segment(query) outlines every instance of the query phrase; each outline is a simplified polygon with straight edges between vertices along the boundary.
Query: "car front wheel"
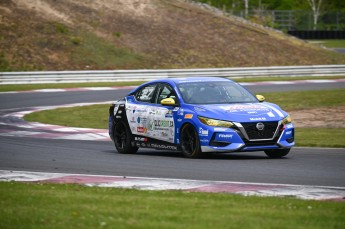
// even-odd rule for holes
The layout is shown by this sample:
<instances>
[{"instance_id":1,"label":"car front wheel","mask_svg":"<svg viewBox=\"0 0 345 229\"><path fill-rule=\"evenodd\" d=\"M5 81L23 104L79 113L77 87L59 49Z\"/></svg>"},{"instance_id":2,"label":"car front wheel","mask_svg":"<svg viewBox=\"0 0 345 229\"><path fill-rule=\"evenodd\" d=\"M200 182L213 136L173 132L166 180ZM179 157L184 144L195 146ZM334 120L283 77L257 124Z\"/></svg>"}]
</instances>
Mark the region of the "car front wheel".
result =
<instances>
[{"instance_id":1,"label":"car front wheel","mask_svg":"<svg viewBox=\"0 0 345 229\"><path fill-rule=\"evenodd\" d=\"M198 158L202 156L202 152L200 146L199 138L197 133L194 127L190 124L187 124L183 126L181 132L181 145L182 151L185 157L192 158Z\"/></svg>"},{"instance_id":2,"label":"car front wheel","mask_svg":"<svg viewBox=\"0 0 345 229\"><path fill-rule=\"evenodd\" d=\"M137 152L138 148L139 147L133 146L131 144L131 134L129 129L125 122L121 121L115 125L113 133L114 143L116 148L119 153L126 154L133 154Z\"/></svg>"},{"instance_id":3,"label":"car front wheel","mask_svg":"<svg viewBox=\"0 0 345 229\"><path fill-rule=\"evenodd\" d=\"M281 158L285 156L289 153L290 149L276 149L274 150L267 150L265 151L266 155L270 158Z\"/></svg>"}]
</instances>

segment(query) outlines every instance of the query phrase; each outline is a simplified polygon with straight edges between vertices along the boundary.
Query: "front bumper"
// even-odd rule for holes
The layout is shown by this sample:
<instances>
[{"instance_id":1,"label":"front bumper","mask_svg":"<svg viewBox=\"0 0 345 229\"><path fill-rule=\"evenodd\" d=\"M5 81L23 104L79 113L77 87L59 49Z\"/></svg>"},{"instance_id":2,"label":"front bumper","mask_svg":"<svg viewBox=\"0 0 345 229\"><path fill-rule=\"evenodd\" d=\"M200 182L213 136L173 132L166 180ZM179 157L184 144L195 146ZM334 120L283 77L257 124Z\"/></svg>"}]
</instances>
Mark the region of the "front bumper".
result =
<instances>
[{"instance_id":1,"label":"front bumper","mask_svg":"<svg viewBox=\"0 0 345 229\"><path fill-rule=\"evenodd\" d=\"M249 130L248 128L244 128L242 124L236 123L234 128L225 128L220 132L218 130L222 128L214 128L213 131L209 130L210 135L210 139L205 139L204 136L199 136L200 140L201 150L204 152L229 152L252 151L262 151L272 149L284 149L293 147L295 145L294 138L294 127L292 123L285 125L280 122L277 122L274 132L268 135L259 131L257 133L253 132L255 130ZM254 133L249 133L251 131Z\"/></svg>"}]
</instances>

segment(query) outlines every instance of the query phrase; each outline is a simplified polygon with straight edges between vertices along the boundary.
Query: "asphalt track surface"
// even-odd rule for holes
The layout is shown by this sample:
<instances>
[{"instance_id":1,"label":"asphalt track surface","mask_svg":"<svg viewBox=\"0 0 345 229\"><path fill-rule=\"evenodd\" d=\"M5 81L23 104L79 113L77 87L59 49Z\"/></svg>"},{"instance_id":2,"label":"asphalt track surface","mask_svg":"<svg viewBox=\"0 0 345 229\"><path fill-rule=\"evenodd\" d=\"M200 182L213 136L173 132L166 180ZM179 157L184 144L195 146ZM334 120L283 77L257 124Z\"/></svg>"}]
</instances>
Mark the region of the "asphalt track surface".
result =
<instances>
[{"instance_id":1,"label":"asphalt track surface","mask_svg":"<svg viewBox=\"0 0 345 229\"><path fill-rule=\"evenodd\" d=\"M171 178L204 180L230 181L287 184L329 186L345 187L345 149L294 148L288 156L282 159L268 159L263 152L220 154L213 154L203 159L185 159L181 153L144 149L140 149L136 155L125 155L117 153L112 142L41 139L24 137L20 138L14 137L0 137L0 170L53 172L125 176ZM0 94L0 110L37 106L58 105L85 102L99 102L117 99L126 94L129 90L116 90L112 91L99 91L51 93ZM344 88L345 83L334 83L286 85L274 85L248 86L247 88L255 93L263 92Z\"/></svg>"}]
</instances>

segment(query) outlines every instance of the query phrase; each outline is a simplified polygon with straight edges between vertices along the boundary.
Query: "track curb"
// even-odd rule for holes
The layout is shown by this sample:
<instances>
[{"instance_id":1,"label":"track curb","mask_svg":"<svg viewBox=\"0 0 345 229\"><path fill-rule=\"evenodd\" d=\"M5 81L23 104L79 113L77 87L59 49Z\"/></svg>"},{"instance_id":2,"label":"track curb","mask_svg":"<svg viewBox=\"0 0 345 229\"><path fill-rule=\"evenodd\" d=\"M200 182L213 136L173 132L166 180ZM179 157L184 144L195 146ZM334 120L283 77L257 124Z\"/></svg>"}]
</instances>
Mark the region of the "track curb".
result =
<instances>
[{"instance_id":1,"label":"track curb","mask_svg":"<svg viewBox=\"0 0 345 229\"><path fill-rule=\"evenodd\" d=\"M78 174L56 173L0 170L0 181L15 181L20 182L51 183L78 184L92 187L125 188L143 190L174 190L190 192L223 193L238 194L246 196L263 196L286 197L291 197L308 200L320 200L345 201L345 187L312 186L302 185L281 184L259 183L236 182L220 181L194 180L139 177L114 176Z\"/></svg>"}]
</instances>

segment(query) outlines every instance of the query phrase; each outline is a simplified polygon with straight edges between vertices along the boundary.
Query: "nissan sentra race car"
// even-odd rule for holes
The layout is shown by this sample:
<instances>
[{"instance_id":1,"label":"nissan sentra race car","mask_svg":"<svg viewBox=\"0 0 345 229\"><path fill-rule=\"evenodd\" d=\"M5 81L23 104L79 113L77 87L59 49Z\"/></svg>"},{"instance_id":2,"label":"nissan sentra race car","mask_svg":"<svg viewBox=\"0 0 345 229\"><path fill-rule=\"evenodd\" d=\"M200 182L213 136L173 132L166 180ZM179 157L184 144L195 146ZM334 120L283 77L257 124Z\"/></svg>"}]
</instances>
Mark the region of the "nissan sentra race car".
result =
<instances>
[{"instance_id":1,"label":"nissan sentra race car","mask_svg":"<svg viewBox=\"0 0 345 229\"><path fill-rule=\"evenodd\" d=\"M124 98L113 103L109 110L109 134L118 152L128 154L137 152L139 147L181 151L186 157L197 158L209 152L217 152L221 153L234 152L264 151L269 158L280 158L288 154L294 144L294 128L289 115L278 106L264 101L264 97L260 95L254 96L244 88L237 83L228 79L212 77L193 77L189 78L173 78L157 80L145 83L133 90Z\"/></svg>"}]
</instances>

